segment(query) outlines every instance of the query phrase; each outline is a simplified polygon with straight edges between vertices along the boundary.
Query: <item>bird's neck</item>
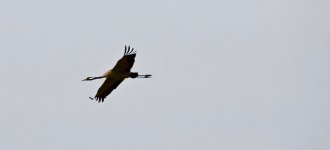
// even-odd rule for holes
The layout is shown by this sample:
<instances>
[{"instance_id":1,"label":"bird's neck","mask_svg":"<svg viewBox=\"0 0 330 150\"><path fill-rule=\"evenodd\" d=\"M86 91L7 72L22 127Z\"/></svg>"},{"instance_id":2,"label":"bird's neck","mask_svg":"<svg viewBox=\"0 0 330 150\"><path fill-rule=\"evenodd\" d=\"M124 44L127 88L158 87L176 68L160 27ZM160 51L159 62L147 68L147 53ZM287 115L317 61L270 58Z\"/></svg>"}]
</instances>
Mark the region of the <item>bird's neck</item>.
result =
<instances>
[{"instance_id":1,"label":"bird's neck","mask_svg":"<svg viewBox=\"0 0 330 150\"><path fill-rule=\"evenodd\" d=\"M101 76L97 77L93 77L93 80L98 79L105 78L105 76Z\"/></svg>"}]
</instances>

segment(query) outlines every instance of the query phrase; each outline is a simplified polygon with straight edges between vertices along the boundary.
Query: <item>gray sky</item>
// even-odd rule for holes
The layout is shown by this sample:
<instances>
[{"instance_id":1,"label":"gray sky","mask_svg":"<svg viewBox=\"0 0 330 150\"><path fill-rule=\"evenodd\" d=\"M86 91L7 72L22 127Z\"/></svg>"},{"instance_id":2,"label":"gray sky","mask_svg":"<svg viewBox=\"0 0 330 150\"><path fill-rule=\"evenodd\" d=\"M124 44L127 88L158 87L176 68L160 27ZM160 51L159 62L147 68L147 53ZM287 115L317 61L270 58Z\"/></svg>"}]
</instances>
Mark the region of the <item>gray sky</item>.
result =
<instances>
[{"instance_id":1,"label":"gray sky","mask_svg":"<svg viewBox=\"0 0 330 150\"><path fill-rule=\"evenodd\" d=\"M1 70L0 87L0 149L49 150L88 150L92 149L103 150L274 150L330 150L330 93L330 9L330 0L272 0L268 1L254 0L193 1L181 0L153 1L149 0L131 1L127 0L115 1L95 0L91 1L71 0L43 1L37 0L1 0L0 5L0 66ZM132 71L154 74L152 79L127 79L101 104L89 100L88 96L93 96L103 81L81 82L86 76L97 76L112 68L123 53L125 44L130 45L139 51Z\"/></svg>"}]
</instances>

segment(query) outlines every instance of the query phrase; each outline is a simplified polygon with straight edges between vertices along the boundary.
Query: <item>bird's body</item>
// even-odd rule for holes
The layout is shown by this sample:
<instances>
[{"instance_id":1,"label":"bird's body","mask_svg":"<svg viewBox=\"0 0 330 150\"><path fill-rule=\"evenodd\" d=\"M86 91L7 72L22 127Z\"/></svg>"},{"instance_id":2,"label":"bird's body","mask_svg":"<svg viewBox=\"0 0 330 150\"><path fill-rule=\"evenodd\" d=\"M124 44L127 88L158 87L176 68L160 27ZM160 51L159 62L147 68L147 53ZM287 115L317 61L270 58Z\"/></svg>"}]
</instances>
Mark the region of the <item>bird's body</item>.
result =
<instances>
[{"instance_id":1,"label":"bird's body","mask_svg":"<svg viewBox=\"0 0 330 150\"><path fill-rule=\"evenodd\" d=\"M133 66L135 60L136 54L136 52L133 52L134 48L132 50L128 45L128 49L125 45L125 51L124 55L116 64L113 69L110 70L101 76L97 77L88 77L84 80L82 81L88 81L96 79L105 78L107 78L106 79L102 85L98 90L97 93L94 98L89 97L94 100L95 99L99 102L103 102L106 97L115 89L118 87L118 86L124 79L129 78L148 78L152 76L148 74L146 75L139 75L138 73L134 72L130 72L130 71Z\"/></svg>"}]
</instances>

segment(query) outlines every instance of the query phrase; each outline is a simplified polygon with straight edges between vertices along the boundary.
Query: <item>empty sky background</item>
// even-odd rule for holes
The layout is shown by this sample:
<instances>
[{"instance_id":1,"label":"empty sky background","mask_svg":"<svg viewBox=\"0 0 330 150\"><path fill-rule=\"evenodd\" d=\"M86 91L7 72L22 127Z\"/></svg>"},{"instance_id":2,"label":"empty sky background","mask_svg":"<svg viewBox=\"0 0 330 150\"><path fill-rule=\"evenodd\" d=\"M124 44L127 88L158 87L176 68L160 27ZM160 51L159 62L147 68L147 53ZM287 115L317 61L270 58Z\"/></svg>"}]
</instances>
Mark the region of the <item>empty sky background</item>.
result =
<instances>
[{"instance_id":1,"label":"empty sky background","mask_svg":"<svg viewBox=\"0 0 330 150\"><path fill-rule=\"evenodd\" d=\"M100 0L87 1L77 0L60 0L52 1L30 0L0 0L0 71L0 149L49 150L92 150L273 150L330 150L330 78L330 0L268 0L223 0L215 1L169 0L163 1L141 0L137 1L129 0L116 1ZM152 79L127 79L101 104L89 100L88 96L94 96L103 81L81 82L84 77L100 75L114 66L118 59L122 57L125 44L130 45L139 51L132 71L154 74Z\"/></svg>"}]
</instances>

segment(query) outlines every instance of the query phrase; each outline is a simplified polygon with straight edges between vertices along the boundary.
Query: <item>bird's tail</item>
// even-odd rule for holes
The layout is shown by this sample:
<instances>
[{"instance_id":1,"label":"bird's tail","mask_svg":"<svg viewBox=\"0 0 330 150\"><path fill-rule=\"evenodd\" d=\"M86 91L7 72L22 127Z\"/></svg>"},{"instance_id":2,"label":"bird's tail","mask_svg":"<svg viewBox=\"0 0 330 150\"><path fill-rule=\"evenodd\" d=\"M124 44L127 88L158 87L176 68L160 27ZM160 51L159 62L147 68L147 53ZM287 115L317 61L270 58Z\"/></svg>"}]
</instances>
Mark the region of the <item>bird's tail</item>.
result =
<instances>
[{"instance_id":1,"label":"bird's tail","mask_svg":"<svg viewBox=\"0 0 330 150\"><path fill-rule=\"evenodd\" d=\"M135 78L138 77L138 73L132 72L130 73L129 74L130 79L131 78Z\"/></svg>"}]
</instances>

